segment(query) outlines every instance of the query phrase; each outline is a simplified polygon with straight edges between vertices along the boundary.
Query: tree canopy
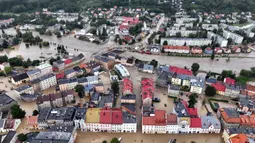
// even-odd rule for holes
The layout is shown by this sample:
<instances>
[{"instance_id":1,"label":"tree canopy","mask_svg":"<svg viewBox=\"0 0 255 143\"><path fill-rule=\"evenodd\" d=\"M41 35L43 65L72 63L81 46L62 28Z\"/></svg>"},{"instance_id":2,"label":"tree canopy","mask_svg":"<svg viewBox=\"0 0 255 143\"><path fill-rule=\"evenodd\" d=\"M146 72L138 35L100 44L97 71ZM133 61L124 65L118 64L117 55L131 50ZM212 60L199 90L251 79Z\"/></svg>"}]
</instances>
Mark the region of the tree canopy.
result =
<instances>
[{"instance_id":1,"label":"tree canopy","mask_svg":"<svg viewBox=\"0 0 255 143\"><path fill-rule=\"evenodd\" d=\"M197 103L197 98L196 100L197 94L196 93L192 93L189 97L189 102L188 100L189 106L189 108L194 108L196 103Z\"/></svg>"},{"instance_id":2,"label":"tree canopy","mask_svg":"<svg viewBox=\"0 0 255 143\"><path fill-rule=\"evenodd\" d=\"M79 97L82 98L84 98L85 94L84 93L84 86L79 84L75 86L75 92L77 92Z\"/></svg>"},{"instance_id":3,"label":"tree canopy","mask_svg":"<svg viewBox=\"0 0 255 143\"><path fill-rule=\"evenodd\" d=\"M211 96L211 97L216 95L216 89L212 86L208 85L205 90L205 95L210 96Z\"/></svg>"},{"instance_id":4,"label":"tree canopy","mask_svg":"<svg viewBox=\"0 0 255 143\"><path fill-rule=\"evenodd\" d=\"M112 143L120 143L120 141L116 138L111 138L113 139L109 142Z\"/></svg>"},{"instance_id":5,"label":"tree canopy","mask_svg":"<svg viewBox=\"0 0 255 143\"><path fill-rule=\"evenodd\" d=\"M200 67L201 66L197 63L193 63L191 67L191 69L194 75L196 75Z\"/></svg>"},{"instance_id":6,"label":"tree canopy","mask_svg":"<svg viewBox=\"0 0 255 143\"><path fill-rule=\"evenodd\" d=\"M118 81L114 81L111 86L112 89L115 94L118 94L119 92L119 85Z\"/></svg>"},{"instance_id":7,"label":"tree canopy","mask_svg":"<svg viewBox=\"0 0 255 143\"><path fill-rule=\"evenodd\" d=\"M18 119L26 117L25 116L26 112L25 111L21 109L19 105L16 104L12 106L11 109L11 114L13 118L18 118Z\"/></svg>"}]
</instances>

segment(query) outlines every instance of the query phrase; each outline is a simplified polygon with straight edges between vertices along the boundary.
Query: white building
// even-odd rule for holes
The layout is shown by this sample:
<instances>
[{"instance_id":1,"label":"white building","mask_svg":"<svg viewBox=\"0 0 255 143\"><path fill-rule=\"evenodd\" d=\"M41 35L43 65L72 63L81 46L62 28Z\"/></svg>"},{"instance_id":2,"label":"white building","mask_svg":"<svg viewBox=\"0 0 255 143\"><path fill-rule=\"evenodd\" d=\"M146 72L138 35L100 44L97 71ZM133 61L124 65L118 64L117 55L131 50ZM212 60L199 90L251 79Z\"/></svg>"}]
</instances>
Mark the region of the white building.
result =
<instances>
[{"instance_id":1,"label":"white building","mask_svg":"<svg viewBox=\"0 0 255 143\"><path fill-rule=\"evenodd\" d=\"M221 47L227 47L228 41L228 40L224 38L219 35L209 31L207 33L207 38L212 40L212 39L216 41L220 46Z\"/></svg>"},{"instance_id":2,"label":"white building","mask_svg":"<svg viewBox=\"0 0 255 143\"><path fill-rule=\"evenodd\" d=\"M244 32L248 37L253 38L255 34L255 33L254 33L249 30L244 30Z\"/></svg>"},{"instance_id":3,"label":"white building","mask_svg":"<svg viewBox=\"0 0 255 143\"><path fill-rule=\"evenodd\" d=\"M163 45L164 41L168 41L167 42L168 45L177 46L184 46L182 45L191 46L197 46L210 45L212 42L212 40L205 38L161 38L160 44Z\"/></svg>"},{"instance_id":4,"label":"white building","mask_svg":"<svg viewBox=\"0 0 255 143\"><path fill-rule=\"evenodd\" d=\"M241 36L235 33L230 32L226 30L223 30L223 37L225 37L227 39L231 38L233 41L234 42L238 44L241 44L243 41L244 37Z\"/></svg>"},{"instance_id":5,"label":"white building","mask_svg":"<svg viewBox=\"0 0 255 143\"><path fill-rule=\"evenodd\" d=\"M187 37L191 34L196 34L199 32L195 30L167 30L166 35L169 36L176 36L178 32L179 33L180 33L182 37Z\"/></svg>"},{"instance_id":6,"label":"white building","mask_svg":"<svg viewBox=\"0 0 255 143\"><path fill-rule=\"evenodd\" d=\"M151 114L148 116L143 116L142 119L142 133L147 134L156 134L160 133L165 134L166 132L166 111L164 110L155 110L155 114Z\"/></svg>"},{"instance_id":7,"label":"white building","mask_svg":"<svg viewBox=\"0 0 255 143\"><path fill-rule=\"evenodd\" d=\"M58 82L59 87L60 91L63 91L75 89L74 88L77 84L78 86L78 82L77 78L72 78L68 79L59 79Z\"/></svg>"},{"instance_id":8,"label":"white building","mask_svg":"<svg viewBox=\"0 0 255 143\"><path fill-rule=\"evenodd\" d=\"M128 71L123 65L119 64L118 64L114 66L114 70L119 74L121 78L129 78L130 76L129 72Z\"/></svg>"},{"instance_id":9,"label":"white building","mask_svg":"<svg viewBox=\"0 0 255 143\"><path fill-rule=\"evenodd\" d=\"M172 114L167 114L167 120L166 129L166 133L173 134L177 134L178 133L178 129L179 125L177 123L177 118L176 114L174 114L170 113Z\"/></svg>"},{"instance_id":10,"label":"white building","mask_svg":"<svg viewBox=\"0 0 255 143\"><path fill-rule=\"evenodd\" d=\"M41 90L44 90L53 86L57 85L57 80L55 75L53 74L47 74L49 75L45 75L39 78L35 79L35 81L39 80L39 86Z\"/></svg>"},{"instance_id":11,"label":"white building","mask_svg":"<svg viewBox=\"0 0 255 143\"><path fill-rule=\"evenodd\" d=\"M38 68L41 72L41 75L44 75L52 73L52 67L49 63L45 63L43 64L42 64L36 67L37 70Z\"/></svg>"},{"instance_id":12,"label":"white building","mask_svg":"<svg viewBox=\"0 0 255 143\"><path fill-rule=\"evenodd\" d=\"M201 117L202 127L202 133L220 133L221 129L221 124L220 122L216 117L212 116L203 116Z\"/></svg>"},{"instance_id":13,"label":"white building","mask_svg":"<svg viewBox=\"0 0 255 143\"><path fill-rule=\"evenodd\" d=\"M16 89L15 91L19 94L25 93L30 94L34 94L34 90L33 87L32 87L28 85L23 85L25 86L22 86Z\"/></svg>"},{"instance_id":14,"label":"white building","mask_svg":"<svg viewBox=\"0 0 255 143\"><path fill-rule=\"evenodd\" d=\"M186 53L186 54L190 53L190 47L186 46L166 46L168 45L162 47L166 53Z\"/></svg>"},{"instance_id":15,"label":"white building","mask_svg":"<svg viewBox=\"0 0 255 143\"><path fill-rule=\"evenodd\" d=\"M202 29L205 29L209 31L213 31L214 29L218 30L219 28L220 27L216 24L202 24Z\"/></svg>"},{"instance_id":16,"label":"white building","mask_svg":"<svg viewBox=\"0 0 255 143\"><path fill-rule=\"evenodd\" d=\"M198 77L191 77L190 82L190 86L191 84L190 88L190 92L200 94L202 94L205 84L204 78Z\"/></svg>"},{"instance_id":17,"label":"white building","mask_svg":"<svg viewBox=\"0 0 255 143\"><path fill-rule=\"evenodd\" d=\"M123 112L123 121L122 128L121 132L126 133L136 133L137 129L137 126L136 117L127 112Z\"/></svg>"},{"instance_id":18,"label":"white building","mask_svg":"<svg viewBox=\"0 0 255 143\"><path fill-rule=\"evenodd\" d=\"M198 18L193 18L184 17L180 18L176 18L176 23L181 23L194 22L198 20Z\"/></svg>"},{"instance_id":19,"label":"white building","mask_svg":"<svg viewBox=\"0 0 255 143\"><path fill-rule=\"evenodd\" d=\"M42 76L41 73L42 72L38 69L34 69L29 71L28 70L27 74L29 78L30 82L31 81L38 78Z\"/></svg>"}]
</instances>

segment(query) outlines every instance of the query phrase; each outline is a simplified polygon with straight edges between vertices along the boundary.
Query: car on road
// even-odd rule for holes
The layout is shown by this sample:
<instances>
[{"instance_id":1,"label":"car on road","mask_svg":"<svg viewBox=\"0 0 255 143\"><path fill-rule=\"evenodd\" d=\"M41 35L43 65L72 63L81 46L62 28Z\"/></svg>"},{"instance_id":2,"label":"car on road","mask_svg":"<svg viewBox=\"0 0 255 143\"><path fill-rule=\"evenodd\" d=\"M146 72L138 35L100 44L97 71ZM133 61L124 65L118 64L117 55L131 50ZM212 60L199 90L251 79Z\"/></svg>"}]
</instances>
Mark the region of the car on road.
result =
<instances>
[{"instance_id":1,"label":"car on road","mask_svg":"<svg viewBox=\"0 0 255 143\"><path fill-rule=\"evenodd\" d=\"M170 143L176 143L176 139L171 139L167 142Z\"/></svg>"},{"instance_id":2,"label":"car on road","mask_svg":"<svg viewBox=\"0 0 255 143\"><path fill-rule=\"evenodd\" d=\"M153 98L152 102L153 101L154 102L158 102L162 101L158 98Z\"/></svg>"},{"instance_id":3,"label":"car on road","mask_svg":"<svg viewBox=\"0 0 255 143\"><path fill-rule=\"evenodd\" d=\"M122 138L121 136L119 139L118 137L118 141L121 142Z\"/></svg>"}]
</instances>

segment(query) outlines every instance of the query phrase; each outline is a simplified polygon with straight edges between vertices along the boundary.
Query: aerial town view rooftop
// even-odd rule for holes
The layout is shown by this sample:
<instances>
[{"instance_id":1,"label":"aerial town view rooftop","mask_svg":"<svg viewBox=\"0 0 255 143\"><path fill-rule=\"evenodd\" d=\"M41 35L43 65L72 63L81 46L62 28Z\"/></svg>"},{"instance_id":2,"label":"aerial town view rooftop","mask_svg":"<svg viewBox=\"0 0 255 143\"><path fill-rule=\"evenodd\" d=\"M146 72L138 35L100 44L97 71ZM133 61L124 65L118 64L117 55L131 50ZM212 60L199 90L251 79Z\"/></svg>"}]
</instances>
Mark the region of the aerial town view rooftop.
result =
<instances>
[{"instance_id":1,"label":"aerial town view rooftop","mask_svg":"<svg viewBox=\"0 0 255 143\"><path fill-rule=\"evenodd\" d=\"M106 0L82 0L22 1L12 0L8 1L0 0L0 138L0 143L255 143L255 2L251 0L240 1L236 0L227 1L197 0Z\"/></svg>"}]
</instances>

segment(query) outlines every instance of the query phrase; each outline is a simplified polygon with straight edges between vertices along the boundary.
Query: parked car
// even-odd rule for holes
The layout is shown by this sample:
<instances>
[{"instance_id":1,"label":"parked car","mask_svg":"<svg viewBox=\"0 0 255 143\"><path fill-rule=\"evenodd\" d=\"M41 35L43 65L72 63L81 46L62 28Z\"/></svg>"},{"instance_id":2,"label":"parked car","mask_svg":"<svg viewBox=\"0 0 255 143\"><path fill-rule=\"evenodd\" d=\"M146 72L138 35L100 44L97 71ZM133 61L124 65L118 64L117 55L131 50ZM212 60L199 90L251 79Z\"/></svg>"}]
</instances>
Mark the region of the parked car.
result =
<instances>
[{"instance_id":1,"label":"parked car","mask_svg":"<svg viewBox=\"0 0 255 143\"><path fill-rule=\"evenodd\" d=\"M151 101L156 102L160 102L160 99L158 98L153 98L153 100Z\"/></svg>"},{"instance_id":2,"label":"parked car","mask_svg":"<svg viewBox=\"0 0 255 143\"><path fill-rule=\"evenodd\" d=\"M176 139L171 139L167 142L170 143L176 143Z\"/></svg>"}]
</instances>

